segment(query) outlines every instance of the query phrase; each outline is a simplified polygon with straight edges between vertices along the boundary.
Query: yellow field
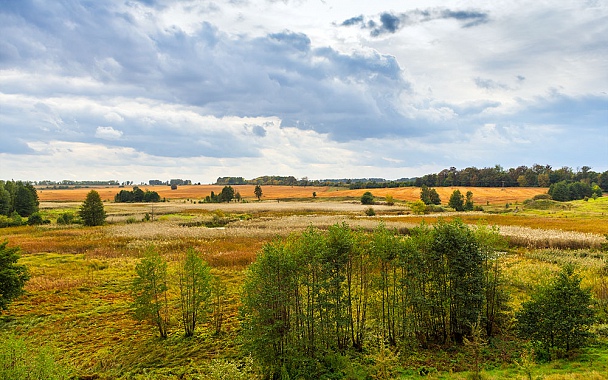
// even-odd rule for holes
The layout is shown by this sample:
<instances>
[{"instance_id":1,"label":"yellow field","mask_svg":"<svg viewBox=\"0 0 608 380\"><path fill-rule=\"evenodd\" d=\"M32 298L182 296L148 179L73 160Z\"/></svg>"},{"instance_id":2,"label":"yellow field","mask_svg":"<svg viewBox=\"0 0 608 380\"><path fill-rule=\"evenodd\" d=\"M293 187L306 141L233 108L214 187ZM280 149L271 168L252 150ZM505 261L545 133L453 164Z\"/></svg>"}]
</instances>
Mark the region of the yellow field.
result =
<instances>
[{"instance_id":1,"label":"yellow field","mask_svg":"<svg viewBox=\"0 0 608 380\"><path fill-rule=\"evenodd\" d=\"M370 191L374 196L382 198L391 194L396 201L413 201L420 198L420 188L412 187L349 190L344 188L326 187L272 186L262 186L263 193L262 200L276 200L292 198L312 198L312 193L316 192L317 198L359 198L365 191ZM464 195L468 191L473 191L475 203L480 205L491 204L500 204L520 202L531 198L535 195L548 192L546 188L526 188L438 187L436 189L441 198L443 203L447 203L450 195L455 189L459 189ZM113 200L115 195L122 189L130 190L131 187L120 188L116 187L92 187L88 188L68 189L38 189L39 201L83 201L90 190L95 189L100 195L103 200ZM161 198L174 199L203 199L213 191L217 194L222 191L223 185L192 185L188 186L180 186L174 191L168 186L141 186L141 188L157 192ZM237 185L232 187L244 198L250 200L255 199L254 191L255 185Z\"/></svg>"}]
</instances>

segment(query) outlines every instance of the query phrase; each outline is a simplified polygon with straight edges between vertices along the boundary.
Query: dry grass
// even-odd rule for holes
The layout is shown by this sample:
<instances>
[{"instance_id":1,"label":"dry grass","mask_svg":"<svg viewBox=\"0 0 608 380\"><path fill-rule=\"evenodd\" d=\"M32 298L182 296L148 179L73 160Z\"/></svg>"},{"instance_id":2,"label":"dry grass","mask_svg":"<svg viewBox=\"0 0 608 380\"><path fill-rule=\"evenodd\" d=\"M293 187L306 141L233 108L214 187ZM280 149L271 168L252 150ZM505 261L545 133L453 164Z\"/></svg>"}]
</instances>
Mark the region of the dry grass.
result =
<instances>
[{"instance_id":1,"label":"dry grass","mask_svg":"<svg viewBox=\"0 0 608 380\"><path fill-rule=\"evenodd\" d=\"M383 198L388 195L392 195L396 201L413 201L420 198L420 188L414 187L389 188L385 189L364 189L350 190L346 188L327 187L273 186L262 186L263 192L262 200L293 199L313 199L312 193L316 192L318 199L351 198L356 199L361 197L364 192L369 191L376 197ZM438 187L436 189L445 204L454 190L458 189L464 194L468 191L473 191L476 204L484 205L488 203L493 204L500 204L522 202L526 199L530 199L535 195L548 192L546 188L496 188L466 187ZM122 188L109 186L107 187L97 187L73 189L39 189L38 193L41 201L63 202L68 201L83 201L90 190L95 189L100 195L102 200L111 201ZM188 186L179 186L176 190L172 190L167 186L141 186L141 188L157 192L163 198L174 200L183 200L187 199L198 200L203 199L213 191L217 194L222 190L223 186L209 185L190 185ZM254 190L255 186L251 185L237 185L233 187L247 200L255 200Z\"/></svg>"}]
</instances>

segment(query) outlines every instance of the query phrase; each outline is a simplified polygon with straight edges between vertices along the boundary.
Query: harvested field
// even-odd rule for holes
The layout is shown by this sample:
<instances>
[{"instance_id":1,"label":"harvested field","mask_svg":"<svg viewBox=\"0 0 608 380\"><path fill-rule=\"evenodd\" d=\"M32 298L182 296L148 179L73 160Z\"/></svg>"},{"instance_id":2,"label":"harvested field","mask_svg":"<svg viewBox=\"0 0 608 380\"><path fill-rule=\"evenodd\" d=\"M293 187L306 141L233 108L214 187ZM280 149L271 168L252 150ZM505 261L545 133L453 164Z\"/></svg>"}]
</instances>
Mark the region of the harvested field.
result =
<instances>
[{"instance_id":1,"label":"harvested field","mask_svg":"<svg viewBox=\"0 0 608 380\"><path fill-rule=\"evenodd\" d=\"M389 188L381 189L364 189L350 190L346 188L326 187L272 186L262 186L263 192L262 200L301 199L313 200L312 193L316 192L318 200L339 198L346 199L359 199L364 192L369 191L376 197L383 198L388 195L393 196L396 201L411 201L418 200L420 196L420 188L414 187ZM468 190L474 192L474 200L476 204L484 205L488 203L493 204L500 204L522 202L538 194L547 193L547 188L496 188L438 187L436 189L445 204L453 191L458 188L464 195ZM90 188L66 189L48 189L40 188L38 192L41 201L61 202L70 201L83 201L90 190L94 189L99 192L102 200L111 201L120 190L131 188L107 187L92 187ZM189 186L179 186L176 190L172 190L167 186L141 186L141 188L156 192L163 198L174 200L202 200L213 191L217 194L222 190L223 186L207 185L191 185ZM253 185L238 185L232 187L246 200L255 200Z\"/></svg>"}]
</instances>

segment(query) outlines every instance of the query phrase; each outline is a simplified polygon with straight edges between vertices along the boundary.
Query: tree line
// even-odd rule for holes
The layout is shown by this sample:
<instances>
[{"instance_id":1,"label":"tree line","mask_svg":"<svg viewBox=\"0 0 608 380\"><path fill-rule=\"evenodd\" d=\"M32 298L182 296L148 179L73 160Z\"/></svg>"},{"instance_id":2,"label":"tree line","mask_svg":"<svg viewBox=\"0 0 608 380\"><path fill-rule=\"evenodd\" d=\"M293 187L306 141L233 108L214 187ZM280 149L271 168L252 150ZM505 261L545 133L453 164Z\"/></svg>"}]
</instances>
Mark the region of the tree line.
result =
<instances>
[{"instance_id":1,"label":"tree line","mask_svg":"<svg viewBox=\"0 0 608 380\"><path fill-rule=\"evenodd\" d=\"M499 165L483 168L469 167L459 170L454 167L444 169L439 172L413 178L403 178L395 180L388 180L380 178L332 179L310 180L306 177L299 179L293 176L263 176L248 180L242 177L219 177L216 181L216 185L275 185L298 186L343 186L352 189L362 189L385 188L416 186L441 187L457 186L478 187L547 187L561 181L586 183L590 185L596 184L604 191L608 191L608 171L600 173L592 170L588 165L575 170L565 166L554 170L551 165L543 165L535 164L530 167L524 165L513 168L505 169Z\"/></svg>"}]
</instances>

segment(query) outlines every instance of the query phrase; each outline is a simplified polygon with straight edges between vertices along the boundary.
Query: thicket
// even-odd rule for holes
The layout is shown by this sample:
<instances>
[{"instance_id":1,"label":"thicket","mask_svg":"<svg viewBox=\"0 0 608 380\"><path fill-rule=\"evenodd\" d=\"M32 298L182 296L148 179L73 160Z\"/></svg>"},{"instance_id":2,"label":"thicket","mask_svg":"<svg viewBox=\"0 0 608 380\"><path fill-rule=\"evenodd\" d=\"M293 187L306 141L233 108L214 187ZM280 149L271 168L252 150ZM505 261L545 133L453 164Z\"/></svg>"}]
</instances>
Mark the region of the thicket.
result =
<instances>
[{"instance_id":1,"label":"thicket","mask_svg":"<svg viewBox=\"0 0 608 380\"><path fill-rule=\"evenodd\" d=\"M345 224L331 226L326 233L311 227L301 235L267 244L247 272L242 298L241 314L245 347L272 378L287 374L294 378L319 378L333 372L340 372L339 362L330 359L349 351L363 351L380 342L390 347L420 347L457 345L472 337L475 326L481 326L486 336L494 336L504 324L506 296L501 287L501 277L495 248L500 246L501 240L496 231L484 228L473 231L458 220L450 223L440 222L431 228L425 225L412 229L409 237L400 236L381 225L372 233L352 230Z\"/></svg>"},{"instance_id":2,"label":"thicket","mask_svg":"<svg viewBox=\"0 0 608 380\"><path fill-rule=\"evenodd\" d=\"M132 191L122 190L115 195L114 201L118 203L124 203L147 202L160 202L161 200L160 195L156 192L147 190L143 191L138 186L134 186Z\"/></svg>"}]
</instances>

